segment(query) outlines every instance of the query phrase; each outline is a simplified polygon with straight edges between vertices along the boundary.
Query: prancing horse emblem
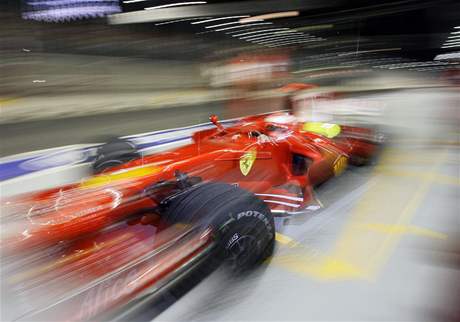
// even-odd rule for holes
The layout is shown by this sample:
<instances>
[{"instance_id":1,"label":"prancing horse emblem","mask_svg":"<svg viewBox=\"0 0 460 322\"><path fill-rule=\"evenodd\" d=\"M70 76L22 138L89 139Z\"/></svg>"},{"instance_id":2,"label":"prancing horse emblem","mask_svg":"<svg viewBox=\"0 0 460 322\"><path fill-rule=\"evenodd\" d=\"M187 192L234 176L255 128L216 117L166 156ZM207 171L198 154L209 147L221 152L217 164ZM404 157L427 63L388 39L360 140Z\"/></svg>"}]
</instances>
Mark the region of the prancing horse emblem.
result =
<instances>
[{"instance_id":1,"label":"prancing horse emblem","mask_svg":"<svg viewBox=\"0 0 460 322\"><path fill-rule=\"evenodd\" d=\"M249 173L256 159L257 151L254 149L252 149L248 151L240 158L240 167L241 173L245 176Z\"/></svg>"}]
</instances>

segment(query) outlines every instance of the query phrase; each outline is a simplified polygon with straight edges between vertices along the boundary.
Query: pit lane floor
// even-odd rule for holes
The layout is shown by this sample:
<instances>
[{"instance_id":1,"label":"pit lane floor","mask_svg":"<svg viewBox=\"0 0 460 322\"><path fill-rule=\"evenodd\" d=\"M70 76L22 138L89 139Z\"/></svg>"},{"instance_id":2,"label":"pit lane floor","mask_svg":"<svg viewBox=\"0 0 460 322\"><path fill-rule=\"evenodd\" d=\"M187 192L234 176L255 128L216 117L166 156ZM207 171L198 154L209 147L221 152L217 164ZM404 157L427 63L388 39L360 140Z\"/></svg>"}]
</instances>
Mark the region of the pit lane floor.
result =
<instances>
[{"instance_id":1,"label":"pit lane floor","mask_svg":"<svg viewBox=\"0 0 460 322\"><path fill-rule=\"evenodd\" d=\"M215 272L157 317L154 321L434 321L459 320L460 267L452 265L456 255L458 265L460 240L459 173L459 149L455 147L410 148L406 146L396 146L385 149L377 166L354 168L317 189L318 197L325 205L324 209L309 215L292 217L283 224L278 220L277 248L274 257L259 270L240 279L231 278L222 271Z\"/></svg>"},{"instance_id":2,"label":"pit lane floor","mask_svg":"<svg viewBox=\"0 0 460 322\"><path fill-rule=\"evenodd\" d=\"M224 273L218 270L155 318L159 321L284 321L288 320L327 321L452 320L460 318L457 307L459 302L458 266L454 266L455 246L458 255L460 226L459 213L459 148L454 146L424 146L417 149L410 145L389 147L383 154L378 166L353 168L318 189L318 196L325 208L313 214L292 218L284 225L278 220L279 232L277 249L274 258L258 271L238 279L230 278ZM2 141L2 155L11 154L54 146L85 142L90 138L109 133L124 135L200 123L206 120L210 112L220 114L224 107L217 103L192 107L144 112L119 113L95 117L84 117L53 121L27 122L10 126L3 125L1 135L10 139ZM427 99L423 94L409 96L413 102L411 106L419 112L420 103ZM392 121L400 119L407 123L409 118L392 114Z\"/></svg>"}]
</instances>

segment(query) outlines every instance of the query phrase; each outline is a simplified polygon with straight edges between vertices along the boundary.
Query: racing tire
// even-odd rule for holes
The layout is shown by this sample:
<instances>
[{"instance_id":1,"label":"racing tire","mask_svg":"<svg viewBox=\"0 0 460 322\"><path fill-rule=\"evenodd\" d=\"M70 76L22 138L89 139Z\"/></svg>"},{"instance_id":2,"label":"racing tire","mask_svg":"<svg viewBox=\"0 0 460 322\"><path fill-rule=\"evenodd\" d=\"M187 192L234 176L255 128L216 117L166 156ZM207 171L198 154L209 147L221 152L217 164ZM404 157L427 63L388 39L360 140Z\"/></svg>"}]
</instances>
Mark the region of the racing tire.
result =
<instances>
[{"instance_id":1,"label":"racing tire","mask_svg":"<svg viewBox=\"0 0 460 322\"><path fill-rule=\"evenodd\" d=\"M217 259L228 265L233 272L240 272L253 268L273 254L275 239L275 229L274 220L270 210L264 202L251 193L233 185L215 182L200 184L183 193L178 197L171 200L164 214L166 221L171 224L178 223L195 224L200 229L211 228L213 236L216 241Z\"/></svg>"},{"instance_id":2,"label":"racing tire","mask_svg":"<svg viewBox=\"0 0 460 322\"><path fill-rule=\"evenodd\" d=\"M137 149L136 145L128 140L119 138L115 138L110 140L106 143L100 146L97 150L96 154L96 158L93 164L93 172L96 174L101 173L109 169L138 158L141 156Z\"/></svg>"}]
</instances>

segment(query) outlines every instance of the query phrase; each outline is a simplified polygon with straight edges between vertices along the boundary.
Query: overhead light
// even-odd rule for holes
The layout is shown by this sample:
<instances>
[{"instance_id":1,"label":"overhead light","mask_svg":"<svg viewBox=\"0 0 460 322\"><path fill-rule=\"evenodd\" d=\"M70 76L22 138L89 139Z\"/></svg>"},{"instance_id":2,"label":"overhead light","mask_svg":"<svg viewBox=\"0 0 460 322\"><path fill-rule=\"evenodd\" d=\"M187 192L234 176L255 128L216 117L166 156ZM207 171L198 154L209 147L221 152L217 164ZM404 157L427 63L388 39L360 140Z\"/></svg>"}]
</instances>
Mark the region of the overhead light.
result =
<instances>
[{"instance_id":1,"label":"overhead light","mask_svg":"<svg viewBox=\"0 0 460 322\"><path fill-rule=\"evenodd\" d=\"M448 42L447 41L442 45L451 45L460 43L460 38L459 40Z\"/></svg>"},{"instance_id":2,"label":"overhead light","mask_svg":"<svg viewBox=\"0 0 460 322\"><path fill-rule=\"evenodd\" d=\"M244 39L245 41L256 42L262 42L277 41L281 41L293 39L312 39L300 36L290 36L288 37L272 37L261 39Z\"/></svg>"},{"instance_id":3,"label":"overhead light","mask_svg":"<svg viewBox=\"0 0 460 322\"><path fill-rule=\"evenodd\" d=\"M271 44L265 45L265 46L273 48L285 46L294 45L299 45L303 43L295 42L289 42L287 43L275 44Z\"/></svg>"},{"instance_id":4,"label":"overhead light","mask_svg":"<svg viewBox=\"0 0 460 322\"><path fill-rule=\"evenodd\" d=\"M240 19L240 23L248 23L260 20L264 20L289 17L297 16L299 15L299 11L287 11L285 12L281 12L265 14L242 19Z\"/></svg>"},{"instance_id":5,"label":"overhead light","mask_svg":"<svg viewBox=\"0 0 460 322\"><path fill-rule=\"evenodd\" d=\"M281 41L287 39L312 39L303 36L295 35L291 35L287 36L282 36L284 37L277 36L273 36L267 37L260 39L259 38L253 39L246 39L244 40L248 41L262 42L275 40L277 41Z\"/></svg>"},{"instance_id":6,"label":"overhead light","mask_svg":"<svg viewBox=\"0 0 460 322\"><path fill-rule=\"evenodd\" d=\"M223 26L235 24L239 24L239 21L235 21L231 22L223 23L220 24L208 26L204 27L207 29L214 28L222 27Z\"/></svg>"},{"instance_id":7,"label":"overhead light","mask_svg":"<svg viewBox=\"0 0 460 322\"><path fill-rule=\"evenodd\" d=\"M230 27L223 28L217 29L214 30L216 31L223 31L228 30L241 28L245 28L253 26L262 25L266 25L273 24L270 22L263 22L265 23L261 23L247 24L241 25Z\"/></svg>"},{"instance_id":8,"label":"overhead light","mask_svg":"<svg viewBox=\"0 0 460 322\"><path fill-rule=\"evenodd\" d=\"M297 31L298 30L292 29L287 28L287 30L275 32L277 34L293 33L301 33Z\"/></svg>"},{"instance_id":9,"label":"overhead light","mask_svg":"<svg viewBox=\"0 0 460 322\"><path fill-rule=\"evenodd\" d=\"M232 37L237 37L252 34L263 32L272 31L274 31L289 30L289 28L273 28L269 29L264 29L255 31L247 32L245 33L232 35Z\"/></svg>"},{"instance_id":10,"label":"overhead light","mask_svg":"<svg viewBox=\"0 0 460 322\"><path fill-rule=\"evenodd\" d=\"M447 43L451 43L460 42L460 39L448 39L444 42Z\"/></svg>"},{"instance_id":11,"label":"overhead light","mask_svg":"<svg viewBox=\"0 0 460 322\"><path fill-rule=\"evenodd\" d=\"M288 38L286 39L276 39L261 41L256 42L256 43L263 44L272 44L285 42L290 41L315 41L311 39L299 38Z\"/></svg>"},{"instance_id":12,"label":"overhead light","mask_svg":"<svg viewBox=\"0 0 460 322\"><path fill-rule=\"evenodd\" d=\"M143 8L146 10L152 10L166 8L180 6L194 5L201 4L205 4L208 2L204 1L194 1L190 2L184 2L174 3L162 5L150 7Z\"/></svg>"},{"instance_id":13,"label":"overhead light","mask_svg":"<svg viewBox=\"0 0 460 322\"><path fill-rule=\"evenodd\" d=\"M278 35L273 34L269 35L265 35L264 37L240 38L249 41L263 41L273 39L278 39L295 38L299 38L312 39L311 37L307 37L303 35L294 34L282 35Z\"/></svg>"},{"instance_id":14,"label":"overhead light","mask_svg":"<svg viewBox=\"0 0 460 322\"><path fill-rule=\"evenodd\" d=\"M455 35L457 36L448 36L447 38L451 39L456 38L460 38L460 35Z\"/></svg>"},{"instance_id":15,"label":"overhead light","mask_svg":"<svg viewBox=\"0 0 460 322\"><path fill-rule=\"evenodd\" d=\"M194 22L191 24L201 24L216 21L230 19L235 19L240 18L249 17L249 15L243 15L241 16L229 16L217 18L210 19ZM202 16L201 19L203 18Z\"/></svg>"},{"instance_id":16,"label":"overhead light","mask_svg":"<svg viewBox=\"0 0 460 322\"><path fill-rule=\"evenodd\" d=\"M158 23L154 24L157 26L169 24L182 22L187 21L195 20L204 18L202 17L198 18L188 18L175 20L169 21Z\"/></svg>"},{"instance_id":17,"label":"overhead light","mask_svg":"<svg viewBox=\"0 0 460 322\"><path fill-rule=\"evenodd\" d=\"M454 31L456 32L451 32L451 34L460 34L460 31Z\"/></svg>"},{"instance_id":18,"label":"overhead light","mask_svg":"<svg viewBox=\"0 0 460 322\"><path fill-rule=\"evenodd\" d=\"M460 52L453 52L455 53L441 54L437 55L434 59L435 60L441 60L456 59L460 59Z\"/></svg>"},{"instance_id":19,"label":"overhead light","mask_svg":"<svg viewBox=\"0 0 460 322\"><path fill-rule=\"evenodd\" d=\"M314 40L292 40L294 41L279 42L281 43L267 45L267 46L272 47L276 47L288 45L301 44L311 42Z\"/></svg>"},{"instance_id":20,"label":"overhead light","mask_svg":"<svg viewBox=\"0 0 460 322\"><path fill-rule=\"evenodd\" d=\"M291 33L285 34L287 33L281 34L275 33L272 33L268 34L264 34L260 35L258 34L241 37L241 39L260 39L274 37L274 36L279 37L288 36L292 35L305 36L304 34L300 33Z\"/></svg>"},{"instance_id":21,"label":"overhead light","mask_svg":"<svg viewBox=\"0 0 460 322\"><path fill-rule=\"evenodd\" d=\"M254 42L255 44L264 45L272 45L282 43L282 42L278 40L278 41L262 42ZM289 39L284 41L283 40L283 44L285 42L297 41L301 41L298 39Z\"/></svg>"},{"instance_id":22,"label":"overhead light","mask_svg":"<svg viewBox=\"0 0 460 322\"><path fill-rule=\"evenodd\" d=\"M403 49L399 47L392 47L394 48L389 48L377 49L361 51L354 51L338 54L338 56L347 56L360 54L378 52L393 51L397 51Z\"/></svg>"},{"instance_id":23,"label":"overhead light","mask_svg":"<svg viewBox=\"0 0 460 322\"><path fill-rule=\"evenodd\" d=\"M448 45L444 45L440 48L447 48L460 47L460 42L459 44Z\"/></svg>"},{"instance_id":24,"label":"overhead light","mask_svg":"<svg viewBox=\"0 0 460 322\"><path fill-rule=\"evenodd\" d=\"M457 27L453 27L456 29L460 29L460 26L455 26Z\"/></svg>"},{"instance_id":25,"label":"overhead light","mask_svg":"<svg viewBox=\"0 0 460 322\"><path fill-rule=\"evenodd\" d=\"M238 34L242 32L244 30L235 30L233 31L229 31L224 33L228 35L236 36L236 34ZM259 29L254 29L257 30L261 30ZM261 28L263 28L262 26ZM250 29L249 31L251 31Z\"/></svg>"},{"instance_id":26,"label":"overhead light","mask_svg":"<svg viewBox=\"0 0 460 322\"><path fill-rule=\"evenodd\" d=\"M377 66L380 67L385 67L391 69L411 68L416 67L420 67L438 65L443 65L447 64L443 62L431 61L426 61L422 62L418 61L411 61L413 62L400 63L392 64L388 64Z\"/></svg>"}]
</instances>

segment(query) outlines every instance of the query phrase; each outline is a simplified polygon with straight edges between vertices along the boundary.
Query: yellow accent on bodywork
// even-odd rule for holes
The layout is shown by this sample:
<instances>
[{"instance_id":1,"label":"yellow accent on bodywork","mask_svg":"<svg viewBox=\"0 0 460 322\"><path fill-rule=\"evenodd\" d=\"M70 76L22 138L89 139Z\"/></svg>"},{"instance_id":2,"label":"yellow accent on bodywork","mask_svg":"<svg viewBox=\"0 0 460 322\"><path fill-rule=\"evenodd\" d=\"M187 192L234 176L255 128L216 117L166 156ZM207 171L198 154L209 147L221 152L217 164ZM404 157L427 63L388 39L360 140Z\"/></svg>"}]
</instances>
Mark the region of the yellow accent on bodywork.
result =
<instances>
[{"instance_id":1,"label":"yellow accent on bodywork","mask_svg":"<svg viewBox=\"0 0 460 322\"><path fill-rule=\"evenodd\" d=\"M130 170L122 171L108 174L104 174L92 177L81 182L80 187L83 188L91 188L103 186L117 181L129 179L134 179L157 173L161 170L157 167L144 167L142 168L137 168Z\"/></svg>"},{"instance_id":2,"label":"yellow accent on bodywork","mask_svg":"<svg viewBox=\"0 0 460 322\"><path fill-rule=\"evenodd\" d=\"M301 130L311 132L325 136L329 138L333 138L338 135L339 135L341 131L341 127L339 125L335 124L319 122L305 122Z\"/></svg>"},{"instance_id":3,"label":"yellow accent on bodywork","mask_svg":"<svg viewBox=\"0 0 460 322\"><path fill-rule=\"evenodd\" d=\"M348 165L348 158L342 155L336 161L333 166L334 175L337 176L338 176L346 169Z\"/></svg>"}]
</instances>

